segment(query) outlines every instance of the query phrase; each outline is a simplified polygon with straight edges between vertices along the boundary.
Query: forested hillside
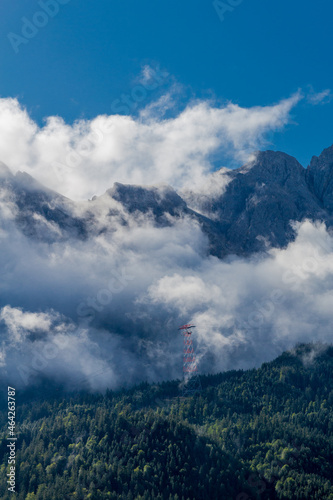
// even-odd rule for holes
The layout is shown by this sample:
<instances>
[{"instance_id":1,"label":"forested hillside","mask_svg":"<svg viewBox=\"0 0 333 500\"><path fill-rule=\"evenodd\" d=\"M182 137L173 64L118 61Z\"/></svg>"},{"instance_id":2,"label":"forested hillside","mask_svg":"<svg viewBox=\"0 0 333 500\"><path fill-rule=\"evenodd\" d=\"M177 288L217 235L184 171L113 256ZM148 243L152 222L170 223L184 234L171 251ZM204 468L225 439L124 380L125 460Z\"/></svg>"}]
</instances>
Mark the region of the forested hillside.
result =
<instances>
[{"instance_id":1,"label":"forested hillside","mask_svg":"<svg viewBox=\"0 0 333 500\"><path fill-rule=\"evenodd\" d=\"M45 385L37 389L17 393L17 495L7 492L6 475L7 453L5 395L1 415L1 470L0 497L5 500L13 497L24 500L105 499L164 499L168 500L207 499L219 500L280 499L333 499L333 346L325 349L307 345L299 347L256 370L228 372L213 376L201 376L203 393L184 399L179 396L179 381L152 386L145 383L129 391L96 395L81 393L66 393L62 388Z\"/></svg>"}]
</instances>

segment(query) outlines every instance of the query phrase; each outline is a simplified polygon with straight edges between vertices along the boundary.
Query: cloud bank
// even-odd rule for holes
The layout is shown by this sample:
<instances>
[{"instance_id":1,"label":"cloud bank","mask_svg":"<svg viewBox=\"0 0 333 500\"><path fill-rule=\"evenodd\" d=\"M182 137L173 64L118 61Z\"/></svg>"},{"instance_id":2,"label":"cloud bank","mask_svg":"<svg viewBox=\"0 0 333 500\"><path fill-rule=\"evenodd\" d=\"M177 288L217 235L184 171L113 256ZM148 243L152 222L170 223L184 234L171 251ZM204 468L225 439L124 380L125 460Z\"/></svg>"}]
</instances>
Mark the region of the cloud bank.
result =
<instances>
[{"instance_id":1,"label":"cloud bank","mask_svg":"<svg viewBox=\"0 0 333 500\"><path fill-rule=\"evenodd\" d=\"M332 342L333 298L333 240L323 225L306 222L297 224L297 239L284 250L271 249L267 255L249 259L232 257L222 261L207 254L207 240L196 223L189 219L175 220L171 227L155 228L147 218L128 226L118 225L111 235L102 234L93 240L47 244L28 240L8 223L2 232L0 319L1 354L0 373L2 378L23 388L45 376L72 387L84 387L94 390L127 386L142 380L152 382L182 377L182 339L176 328L181 324L192 320L196 326L196 344L202 372L216 372L237 368L249 368L271 359L298 342Z\"/></svg>"},{"instance_id":2,"label":"cloud bank","mask_svg":"<svg viewBox=\"0 0 333 500\"><path fill-rule=\"evenodd\" d=\"M331 325L333 318L333 239L322 225L306 221L296 226L297 239L284 250L271 249L267 254L249 259L232 257L222 260L208 255L208 241L197 223L189 217L169 218L170 225L156 226L149 214L134 217L121 211L113 219L112 232L99 231L109 207L100 202L95 237L88 239L50 239L49 244L24 236L15 223L15 205L5 185L0 191L0 270L0 376L13 386L25 387L47 377L72 387L84 387L94 390L130 385L141 380L158 381L182 376L182 339L176 328L181 324L192 320L196 325L196 345L202 372L216 372L236 368L249 368L271 359L297 342L332 341ZM141 184L166 182L181 190L199 183L203 196L211 196L223 187L223 174L206 175L211 171L211 156L222 151L241 161L248 159L250 152L263 144L267 132L279 129L289 122L291 111L301 97L297 94L273 106L245 109L233 104L218 108L207 102L194 102L173 118L163 119L146 109L138 118L126 116L100 116L91 121L80 121L68 126L61 118L50 117L43 128L37 126L15 99L0 99L0 159L14 170L25 170L46 185L74 199L81 200L104 192L115 181ZM53 231L52 224L38 214L40 231Z\"/></svg>"}]
</instances>

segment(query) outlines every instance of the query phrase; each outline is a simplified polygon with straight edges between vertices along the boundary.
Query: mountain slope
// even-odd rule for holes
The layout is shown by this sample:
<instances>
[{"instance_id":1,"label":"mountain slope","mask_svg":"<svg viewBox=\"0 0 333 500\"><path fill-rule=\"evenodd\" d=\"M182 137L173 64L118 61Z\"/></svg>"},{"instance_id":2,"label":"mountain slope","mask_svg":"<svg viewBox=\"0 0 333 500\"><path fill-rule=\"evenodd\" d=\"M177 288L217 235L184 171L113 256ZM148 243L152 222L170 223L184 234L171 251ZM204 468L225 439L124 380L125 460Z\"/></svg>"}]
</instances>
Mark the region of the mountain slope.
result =
<instances>
[{"instance_id":1,"label":"mountain slope","mask_svg":"<svg viewBox=\"0 0 333 500\"><path fill-rule=\"evenodd\" d=\"M49 243L70 238L86 238L85 221L74 215L74 203L63 196L45 187L28 174L20 171L13 175L7 166L2 163L0 166L0 188L2 200L13 207L12 214L16 223L19 228L26 236Z\"/></svg>"},{"instance_id":2,"label":"mountain slope","mask_svg":"<svg viewBox=\"0 0 333 500\"><path fill-rule=\"evenodd\" d=\"M302 345L255 370L228 372L201 378L203 389L201 393L188 398L179 398L180 390L178 381L154 385L143 384L129 391L99 395L63 392L61 387L46 386L20 394L17 421L17 485L18 497L38 500L69 499L126 499L137 500L155 498L162 500L197 499L256 500L333 500L333 347L314 345ZM1 414L1 434L0 457L3 464L7 450L7 414L3 410ZM10 499L4 471L0 479L1 499ZM4 409L4 396L1 400Z\"/></svg>"}]
</instances>

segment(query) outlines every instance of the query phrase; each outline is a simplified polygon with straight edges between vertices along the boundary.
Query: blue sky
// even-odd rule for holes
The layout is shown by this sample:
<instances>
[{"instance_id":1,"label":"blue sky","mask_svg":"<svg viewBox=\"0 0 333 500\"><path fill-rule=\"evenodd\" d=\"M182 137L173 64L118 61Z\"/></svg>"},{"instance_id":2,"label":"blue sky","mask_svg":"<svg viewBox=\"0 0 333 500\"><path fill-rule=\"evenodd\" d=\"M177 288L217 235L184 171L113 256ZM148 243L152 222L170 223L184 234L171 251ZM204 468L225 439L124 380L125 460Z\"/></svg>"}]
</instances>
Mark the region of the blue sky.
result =
<instances>
[{"instance_id":1,"label":"blue sky","mask_svg":"<svg viewBox=\"0 0 333 500\"><path fill-rule=\"evenodd\" d=\"M0 6L1 23L0 52L1 62L0 97L17 97L33 119L42 125L44 116L60 115L69 123L79 118L91 119L100 114L112 114L112 104L124 94L130 94L144 65L159 66L169 73L170 79L156 91L151 91L144 102L155 99L175 81L179 87L178 104L181 108L191 99L213 98L222 105L229 101L244 107L272 105L290 96L300 89L307 95L333 88L332 49L332 31L333 5L327 0L312 2L279 0L271 1L256 0L230 1L235 6L221 21L211 1L198 0L140 1L103 0L95 1L64 0L57 2L60 11L43 26L28 41L17 46L16 54L7 33L22 35L23 17L31 21L41 8L38 2L27 0L14 0ZM283 130L270 136L270 148L283 150L295 156L306 166L312 155L333 144L332 123L333 102L328 98L316 106L305 97L291 112L292 120Z\"/></svg>"}]
</instances>

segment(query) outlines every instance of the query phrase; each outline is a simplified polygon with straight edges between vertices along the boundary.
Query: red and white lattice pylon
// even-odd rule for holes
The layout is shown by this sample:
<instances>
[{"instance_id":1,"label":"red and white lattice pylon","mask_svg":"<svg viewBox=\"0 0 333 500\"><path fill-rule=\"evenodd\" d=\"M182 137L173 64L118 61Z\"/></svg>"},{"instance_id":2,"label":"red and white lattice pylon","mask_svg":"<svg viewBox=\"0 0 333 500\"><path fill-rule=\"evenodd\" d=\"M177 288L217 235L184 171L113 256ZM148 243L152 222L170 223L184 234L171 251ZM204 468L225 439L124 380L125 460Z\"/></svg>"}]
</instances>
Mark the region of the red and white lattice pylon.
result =
<instances>
[{"instance_id":1,"label":"red and white lattice pylon","mask_svg":"<svg viewBox=\"0 0 333 500\"><path fill-rule=\"evenodd\" d=\"M189 396L201 391L201 382L198 373L198 364L194 349L192 337L192 329L196 326L189 324L188 325L184 325L179 328L182 332L184 341L183 358L183 382L182 393L183 397Z\"/></svg>"}]
</instances>

